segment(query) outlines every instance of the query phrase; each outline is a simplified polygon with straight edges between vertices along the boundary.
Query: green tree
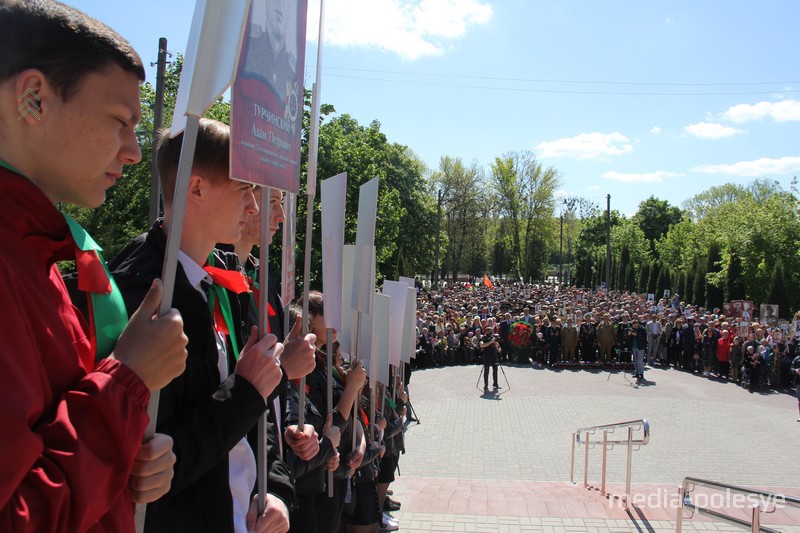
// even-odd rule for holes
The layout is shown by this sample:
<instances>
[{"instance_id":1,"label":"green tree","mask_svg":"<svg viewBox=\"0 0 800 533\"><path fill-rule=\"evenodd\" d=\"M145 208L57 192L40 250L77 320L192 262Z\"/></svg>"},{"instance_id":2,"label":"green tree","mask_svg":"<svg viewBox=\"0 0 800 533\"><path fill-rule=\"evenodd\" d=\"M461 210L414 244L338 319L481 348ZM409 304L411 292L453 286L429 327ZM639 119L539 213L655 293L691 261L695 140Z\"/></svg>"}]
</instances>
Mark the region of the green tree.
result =
<instances>
[{"instance_id":1,"label":"green tree","mask_svg":"<svg viewBox=\"0 0 800 533\"><path fill-rule=\"evenodd\" d=\"M651 196L640 203L637 213L633 216L633 220L641 229L650 246L650 251L656 255L656 241L666 234L670 227L681 221L683 215L681 211L678 207L670 205L668 201L664 200L660 200L653 196Z\"/></svg>"},{"instance_id":2,"label":"green tree","mask_svg":"<svg viewBox=\"0 0 800 533\"><path fill-rule=\"evenodd\" d=\"M612 257L610 272L610 277L611 277L609 286L611 290L618 290L618 268L617 259L614 255Z\"/></svg>"},{"instance_id":3,"label":"green tree","mask_svg":"<svg viewBox=\"0 0 800 533\"><path fill-rule=\"evenodd\" d=\"M686 289L687 277L685 272L682 270L677 272L677 278L676 291L681 299L685 298Z\"/></svg>"},{"instance_id":4,"label":"green tree","mask_svg":"<svg viewBox=\"0 0 800 533\"><path fill-rule=\"evenodd\" d=\"M722 258L721 249L717 241L712 241L709 247L707 255L706 268L707 277L705 290L706 294L705 305L706 309L722 308L724 294L723 289L719 287L713 278L713 274L722 271L721 262Z\"/></svg>"},{"instance_id":5,"label":"green tree","mask_svg":"<svg viewBox=\"0 0 800 533\"><path fill-rule=\"evenodd\" d=\"M555 204L555 192L559 184L558 172L552 167L545 168L536 159L532 152L512 152L496 159L491 168L490 179L495 192L496 207L500 215L509 220L512 237L513 272L518 279L532 279L541 277L547 260L546 245L554 241L556 229L553 216Z\"/></svg>"},{"instance_id":6,"label":"green tree","mask_svg":"<svg viewBox=\"0 0 800 533\"><path fill-rule=\"evenodd\" d=\"M629 262L626 268L625 285L624 289L633 292L637 291L636 290L636 267L633 262Z\"/></svg>"},{"instance_id":7,"label":"green tree","mask_svg":"<svg viewBox=\"0 0 800 533\"><path fill-rule=\"evenodd\" d=\"M648 263L639 266L639 277L637 287L637 292L642 293L647 293L648 282L650 270L650 264Z\"/></svg>"},{"instance_id":8,"label":"green tree","mask_svg":"<svg viewBox=\"0 0 800 533\"><path fill-rule=\"evenodd\" d=\"M766 303L778 305L778 309L779 317L791 317L792 313L786 288L784 276L784 267L782 262L779 258L776 262L772 277L770 288L767 298Z\"/></svg>"},{"instance_id":9,"label":"green tree","mask_svg":"<svg viewBox=\"0 0 800 533\"><path fill-rule=\"evenodd\" d=\"M440 159L438 170L433 173L431 178L434 188L441 192L443 211L443 228L447 241L443 260L447 263L447 270L451 275L454 283L459 271L466 270L463 259L466 247L475 248L478 242L485 244L485 220L481 220L483 211L482 205L485 201L486 193L483 188L483 174L475 162L467 168L460 159L446 156ZM470 249L471 259L485 254L485 249Z\"/></svg>"},{"instance_id":10,"label":"green tree","mask_svg":"<svg viewBox=\"0 0 800 533\"><path fill-rule=\"evenodd\" d=\"M688 305L694 303L694 298L695 276L696 273L694 269L690 269L685 272L685 286L684 290L683 301Z\"/></svg>"},{"instance_id":11,"label":"green tree","mask_svg":"<svg viewBox=\"0 0 800 533\"><path fill-rule=\"evenodd\" d=\"M701 220L711 212L725 206L729 206L736 203L749 195L746 188L736 184L729 183L712 187L694 196L690 199L684 202L683 206L691 218L695 221Z\"/></svg>"},{"instance_id":12,"label":"green tree","mask_svg":"<svg viewBox=\"0 0 800 533\"><path fill-rule=\"evenodd\" d=\"M669 270L667 266L662 264L659 269L659 276L655 295L657 299L663 297L665 290L670 290L672 293L671 284L671 278Z\"/></svg>"},{"instance_id":13,"label":"green tree","mask_svg":"<svg viewBox=\"0 0 800 533\"><path fill-rule=\"evenodd\" d=\"M646 292L649 294L657 294L657 289L658 279L660 275L659 264L657 260L651 260L650 264L647 284L647 288Z\"/></svg>"},{"instance_id":14,"label":"green tree","mask_svg":"<svg viewBox=\"0 0 800 533\"><path fill-rule=\"evenodd\" d=\"M378 121L374 121L368 126L361 125L349 115L344 114L322 124L320 128L318 166L318 177L325 178L344 172L348 172L348 186L346 204L345 243L353 243L356 236L359 187L374 177L380 178L375 239L378 280L397 277L401 269L407 273L429 272L433 266L434 232L436 216L436 206L424 179L424 165L407 147L389 142ZM311 287L318 288L321 281L321 253L312 250ZM321 238L321 206L317 201L314 206L313 243L319 243ZM301 193L298 206L298 221L306 221L305 173L301 173ZM305 242L305 224L297 223L297 243ZM305 251L298 246L297 265L303 264ZM401 231L401 228L418 228L425 231Z\"/></svg>"},{"instance_id":15,"label":"green tree","mask_svg":"<svg viewBox=\"0 0 800 533\"><path fill-rule=\"evenodd\" d=\"M705 288L706 284L705 275L705 269L703 264L697 259L695 263L694 284L693 289L693 303L700 306L705 305Z\"/></svg>"},{"instance_id":16,"label":"green tree","mask_svg":"<svg viewBox=\"0 0 800 533\"><path fill-rule=\"evenodd\" d=\"M725 295L724 300L728 302L745 299L745 289L742 274L743 276L741 261L737 253L732 252L729 259L728 266L726 270L726 274Z\"/></svg>"},{"instance_id":17,"label":"green tree","mask_svg":"<svg viewBox=\"0 0 800 533\"><path fill-rule=\"evenodd\" d=\"M620 252L618 264L618 273L617 277L618 283L619 290L625 290L628 288L626 279L628 266L630 262L630 252L627 244L623 244Z\"/></svg>"}]
</instances>

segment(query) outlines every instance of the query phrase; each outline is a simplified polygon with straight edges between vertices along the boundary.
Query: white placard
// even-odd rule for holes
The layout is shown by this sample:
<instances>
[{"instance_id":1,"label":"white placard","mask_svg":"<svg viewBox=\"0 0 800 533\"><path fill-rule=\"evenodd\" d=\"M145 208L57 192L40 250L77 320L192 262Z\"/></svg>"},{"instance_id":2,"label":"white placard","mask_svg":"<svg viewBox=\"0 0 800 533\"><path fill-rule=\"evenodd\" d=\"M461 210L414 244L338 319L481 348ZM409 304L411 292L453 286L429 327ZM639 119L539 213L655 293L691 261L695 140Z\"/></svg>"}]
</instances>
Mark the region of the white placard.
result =
<instances>
[{"instance_id":1,"label":"white placard","mask_svg":"<svg viewBox=\"0 0 800 533\"><path fill-rule=\"evenodd\" d=\"M383 286L383 293L391 297L391 301L389 325L389 364L398 368L401 361L402 338L406 316L406 302L408 291L408 286L404 283L397 281L386 280Z\"/></svg>"},{"instance_id":2,"label":"white placard","mask_svg":"<svg viewBox=\"0 0 800 533\"><path fill-rule=\"evenodd\" d=\"M367 313L371 312L371 307L375 292L375 247L370 245L360 246L356 245L356 255L358 263L352 274L356 278L353 282L351 305L353 309Z\"/></svg>"},{"instance_id":3,"label":"white placard","mask_svg":"<svg viewBox=\"0 0 800 533\"><path fill-rule=\"evenodd\" d=\"M406 287L406 304L404 324L401 342L401 360L408 364L412 358L416 357L416 289L413 287Z\"/></svg>"},{"instance_id":4,"label":"white placard","mask_svg":"<svg viewBox=\"0 0 800 533\"><path fill-rule=\"evenodd\" d=\"M286 193L284 203L285 220L283 224L282 262L281 271L281 303L285 307L291 303L295 297L295 252L296 230L296 196L291 193Z\"/></svg>"},{"instance_id":5,"label":"white placard","mask_svg":"<svg viewBox=\"0 0 800 533\"><path fill-rule=\"evenodd\" d=\"M343 256L347 173L342 173L321 182L322 226L323 266L324 314L326 327L335 329L340 332L343 328L342 311L343 271Z\"/></svg>"},{"instance_id":6,"label":"white placard","mask_svg":"<svg viewBox=\"0 0 800 533\"><path fill-rule=\"evenodd\" d=\"M356 253L361 258L358 270L353 270L353 275L357 277L357 281L354 281L352 299L353 307L363 313L370 313L372 300L375 290L375 276L374 243L379 179L377 177L360 186L359 193L358 222L356 240L356 245L359 249Z\"/></svg>"},{"instance_id":7,"label":"white placard","mask_svg":"<svg viewBox=\"0 0 800 533\"><path fill-rule=\"evenodd\" d=\"M400 276L399 279L400 282L405 284L409 287L415 288L415 282L414 278L412 278Z\"/></svg>"},{"instance_id":8,"label":"white placard","mask_svg":"<svg viewBox=\"0 0 800 533\"><path fill-rule=\"evenodd\" d=\"M369 388L373 387L377 376L375 372L376 368L373 359L373 354L375 353L374 324L374 316L369 313L360 313L361 328L359 337L357 357L365 369L369 382Z\"/></svg>"},{"instance_id":9,"label":"white placard","mask_svg":"<svg viewBox=\"0 0 800 533\"><path fill-rule=\"evenodd\" d=\"M215 101L225 92L233 81L237 64L249 6L249 0L197 0L188 39L170 133L173 137L183 131L186 115L203 116L211 105Z\"/></svg>"},{"instance_id":10,"label":"white placard","mask_svg":"<svg viewBox=\"0 0 800 533\"><path fill-rule=\"evenodd\" d=\"M337 339L340 345L341 352L349 354L352 353L353 347L354 331L356 326L355 313L352 308L352 297L353 275L344 275L342 281L342 295L341 293L342 307L340 313L342 323L337 335ZM355 269L355 253L356 247L353 245L347 245L342 247L342 266L343 272L352 273Z\"/></svg>"},{"instance_id":11,"label":"white placard","mask_svg":"<svg viewBox=\"0 0 800 533\"><path fill-rule=\"evenodd\" d=\"M375 381L389 387L390 374L389 372L390 336L390 325L391 297L384 294L375 294L373 302L373 326L374 350L372 359L374 368Z\"/></svg>"}]
</instances>

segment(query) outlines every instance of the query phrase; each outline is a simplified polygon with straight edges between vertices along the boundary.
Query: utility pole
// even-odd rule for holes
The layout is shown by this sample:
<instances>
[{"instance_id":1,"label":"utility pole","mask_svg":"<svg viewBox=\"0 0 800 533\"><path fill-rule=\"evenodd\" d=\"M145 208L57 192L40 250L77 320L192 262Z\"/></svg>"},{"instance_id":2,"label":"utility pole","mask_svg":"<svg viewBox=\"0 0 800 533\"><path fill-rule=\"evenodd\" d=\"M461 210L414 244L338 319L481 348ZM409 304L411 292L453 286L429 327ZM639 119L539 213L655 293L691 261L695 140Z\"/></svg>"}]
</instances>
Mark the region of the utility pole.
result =
<instances>
[{"instance_id":1,"label":"utility pole","mask_svg":"<svg viewBox=\"0 0 800 533\"><path fill-rule=\"evenodd\" d=\"M610 290L610 275L611 261L610 238L610 193L607 196L607 200L606 227L606 254L605 277L607 295Z\"/></svg>"},{"instance_id":2,"label":"utility pole","mask_svg":"<svg viewBox=\"0 0 800 533\"><path fill-rule=\"evenodd\" d=\"M160 215L160 205L159 201L161 192L157 169L155 144L158 137L158 133L162 126L163 120L164 96L165 74L167 53L167 39L163 37L159 39L159 47L157 64L156 87L156 96L154 113L153 132L153 146L151 162L151 184L149 208L149 222L151 226Z\"/></svg>"},{"instance_id":3,"label":"utility pole","mask_svg":"<svg viewBox=\"0 0 800 533\"><path fill-rule=\"evenodd\" d=\"M440 188L438 191L437 208L437 215L435 235L435 262L433 274L433 286L438 287L439 267L440 236L441 206L442 208L442 192Z\"/></svg>"},{"instance_id":4,"label":"utility pole","mask_svg":"<svg viewBox=\"0 0 800 533\"><path fill-rule=\"evenodd\" d=\"M562 207L562 212L560 216L560 230L559 253L559 263L558 282L560 286L562 282L563 257L563 217L564 219L563 211Z\"/></svg>"}]
</instances>

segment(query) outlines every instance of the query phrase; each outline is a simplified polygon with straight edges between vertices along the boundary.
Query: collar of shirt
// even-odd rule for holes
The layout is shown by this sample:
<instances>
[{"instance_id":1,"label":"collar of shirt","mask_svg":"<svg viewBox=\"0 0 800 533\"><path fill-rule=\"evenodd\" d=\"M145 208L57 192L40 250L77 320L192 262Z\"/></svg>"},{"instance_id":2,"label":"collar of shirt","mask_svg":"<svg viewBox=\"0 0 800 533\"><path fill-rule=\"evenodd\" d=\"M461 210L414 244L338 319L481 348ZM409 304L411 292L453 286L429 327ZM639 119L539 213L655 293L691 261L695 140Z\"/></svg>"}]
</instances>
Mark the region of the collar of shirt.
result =
<instances>
[{"instance_id":1,"label":"collar of shirt","mask_svg":"<svg viewBox=\"0 0 800 533\"><path fill-rule=\"evenodd\" d=\"M202 266L197 263L182 251L179 250L178 256L178 260L182 266L189 282L203 297L208 302L208 297L205 290L202 288L201 283L206 282L209 286L213 283L209 274L204 270Z\"/></svg>"}]
</instances>

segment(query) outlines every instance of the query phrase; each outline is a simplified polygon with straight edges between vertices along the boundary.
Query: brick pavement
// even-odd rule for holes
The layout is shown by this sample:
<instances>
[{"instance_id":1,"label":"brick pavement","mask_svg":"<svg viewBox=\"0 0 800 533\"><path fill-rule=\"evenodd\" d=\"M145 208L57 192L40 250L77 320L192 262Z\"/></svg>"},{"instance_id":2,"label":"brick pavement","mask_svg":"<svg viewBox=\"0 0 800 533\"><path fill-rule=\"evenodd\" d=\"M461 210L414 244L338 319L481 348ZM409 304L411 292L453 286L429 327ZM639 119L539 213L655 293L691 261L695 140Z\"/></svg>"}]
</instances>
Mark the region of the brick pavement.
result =
<instances>
[{"instance_id":1,"label":"brick pavement","mask_svg":"<svg viewBox=\"0 0 800 533\"><path fill-rule=\"evenodd\" d=\"M393 486L397 498L403 502L403 510L396 513L403 532L444 531L450 532L581 531L675 531L676 511L669 507L677 500L677 487L686 475L772 490L783 494L800 495L800 465L795 448L800 430L796 400L790 394L751 394L736 385L673 370L654 369L645 373L649 383L638 387L623 373L570 370L558 371L511 366L504 367L511 389L500 373L501 391L485 393L475 387L481 367L469 366L414 371L410 385L412 403L423 424L409 424L406 434L407 452L400 460L401 475ZM616 498L624 493L626 454L623 446L608 452L607 489L612 495L608 500L599 493L601 449L590 449L589 490L583 488L583 448L576 459L574 484L570 483L570 433L578 427L622 421L647 417L651 428L651 443L633 454L632 492L641 504L626 512ZM800 510L778 510L761 520L782 530L800 533ZM697 517L684 523L684 531L736 531L731 526Z\"/></svg>"}]
</instances>

